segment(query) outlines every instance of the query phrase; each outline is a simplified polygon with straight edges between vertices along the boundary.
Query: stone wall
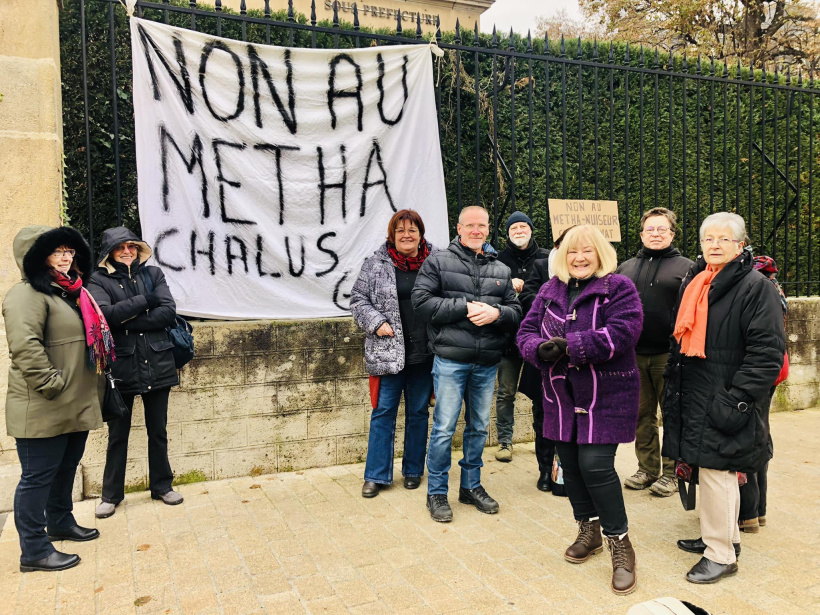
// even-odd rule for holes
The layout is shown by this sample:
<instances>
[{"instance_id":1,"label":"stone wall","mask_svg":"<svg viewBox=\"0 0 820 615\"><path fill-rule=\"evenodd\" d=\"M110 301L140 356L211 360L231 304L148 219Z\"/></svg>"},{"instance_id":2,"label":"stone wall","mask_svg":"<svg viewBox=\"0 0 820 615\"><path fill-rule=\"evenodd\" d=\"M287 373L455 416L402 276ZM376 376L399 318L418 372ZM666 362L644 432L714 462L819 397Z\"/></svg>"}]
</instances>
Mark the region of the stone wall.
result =
<instances>
[{"instance_id":1,"label":"stone wall","mask_svg":"<svg viewBox=\"0 0 820 615\"><path fill-rule=\"evenodd\" d=\"M0 298L4 297L9 288L21 278L13 257L11 240L21 227L34 224L59 225L62 181L62 130L58 20L58 8L55 0L0 0L0 222ZM5 400L7 384L8 354L4 323L0 315L0 511L11 508L13 491L20 474L14 440L6 435L5 416Z\"/></svg>"},{"instance_id":2,"label":"stone wall","mask_svg":"<svg viewBox=\"0 0 820 615\"><path fill-rule=\"evenodd\" d=\"M368 379L364 366L363 337L350 318L343 318L292 323L268 321L243 322L193 323L197 357L181 371L181 385L171 393L168 430L171 464L177 476L196 471L207 479L361 462L366 458L370 410ZM107 437L104 429L91 433L83 463L84 492L88 496L99 495ZM147 477L146 430L137 427L131 431L127 484L133 487L145 484ZM515 441L532 440L530 404L522 395L516 409ZM403 439L403 408L399 412L396 454L400 456ZM139 404L135 406L134 425L143 425ZM462 421L455 439L456 445L461 444Z\"/></svg>"},{"instance_id":3,"label":"stone wall","mask_svg":"<svg viewBox=\"0 0 820 615\"><path fill-rule=\"evenodd\" d=\"M790 362L789 378L777 388L771 411L800 410L820 406L820 296L809 298L790 298L787 325L787 346Z\"/></svg>"}]
</instances>

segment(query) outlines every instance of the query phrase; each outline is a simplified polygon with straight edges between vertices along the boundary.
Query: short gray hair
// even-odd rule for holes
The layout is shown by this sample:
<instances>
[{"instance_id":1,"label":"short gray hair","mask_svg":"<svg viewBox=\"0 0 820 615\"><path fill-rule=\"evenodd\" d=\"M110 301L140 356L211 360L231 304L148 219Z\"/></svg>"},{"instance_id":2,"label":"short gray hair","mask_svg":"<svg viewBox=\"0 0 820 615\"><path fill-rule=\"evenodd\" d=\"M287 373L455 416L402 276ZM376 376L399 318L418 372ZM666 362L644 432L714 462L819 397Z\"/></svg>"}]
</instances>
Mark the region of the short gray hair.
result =
<instances>
[{"instance_id":1,"label":"short gray hair","mask_svg":"<svg viewBox=\"0 0 820 615\"><path fill-rule=\"evenodd\" d=\"M745 222L743 218L737 214L729 212L719 212L710 215L704 219L700 227L699 238L702 240L708 229L715 227L727 227L731 229L734 241L745 241L747 236Z\"/></svg>"}]
</instances>

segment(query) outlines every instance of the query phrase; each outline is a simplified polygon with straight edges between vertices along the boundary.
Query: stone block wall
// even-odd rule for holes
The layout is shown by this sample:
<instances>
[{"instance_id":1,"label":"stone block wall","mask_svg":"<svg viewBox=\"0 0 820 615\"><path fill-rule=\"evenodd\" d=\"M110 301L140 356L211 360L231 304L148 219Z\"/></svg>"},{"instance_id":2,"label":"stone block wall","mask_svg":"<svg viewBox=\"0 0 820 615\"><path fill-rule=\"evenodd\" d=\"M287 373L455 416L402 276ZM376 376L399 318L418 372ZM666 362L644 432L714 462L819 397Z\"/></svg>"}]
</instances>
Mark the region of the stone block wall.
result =
<instances>
[{"instance_id":1,"label":"stone block wall","mask_svg":"<svg viewBox=\"0 0 820 615\"><path fill-rule=\"evenodd\" d=\"M367 448L370 412L368 377L364 366L363 335L349 318L294 322L257 321L251 322L193 322L197 357L181 371L181 383L170 395L168 429L170 461L177 477L196 470L209 479L284 471L365 461ZM143 425L142 409L138 399L134 411L134 426L129 443L128 486L136 487L147 482L147 439ZM85 496L99 495L107 440L105 429L91 432L82 466ZM529 441L533 438L530 402L521 395L516 407L515 441ZM403 441L403 407L399 410L397 425L396 455L400 455ZM454 441L459 447L464 426L461 421ZM490 441L495 443L494 419Z\"/></svg>"},{"instance_id":2,"label":"stone block wall","mask_svg":"<svg viewBox=\"0 0 820 615\"><path fill-rule=\"evenodd\" d=\"M820 406L820 297L799 297L789 299L789 310L786 329L788 351L790 364L789 377L785 382L778 386L772 404L772 411L799 410Z\"/></svg>"}]
</instances>

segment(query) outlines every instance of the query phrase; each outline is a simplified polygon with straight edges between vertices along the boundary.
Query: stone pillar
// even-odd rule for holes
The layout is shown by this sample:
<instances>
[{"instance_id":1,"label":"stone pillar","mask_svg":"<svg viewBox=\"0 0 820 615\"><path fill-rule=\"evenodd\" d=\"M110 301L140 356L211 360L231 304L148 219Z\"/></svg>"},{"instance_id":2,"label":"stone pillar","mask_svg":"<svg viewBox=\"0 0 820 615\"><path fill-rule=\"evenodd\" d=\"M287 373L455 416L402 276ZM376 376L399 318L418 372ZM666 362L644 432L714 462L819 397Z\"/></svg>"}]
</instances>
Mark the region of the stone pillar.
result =
<instances>
[{"instance_id":1,"label":"stone pillar","mask_svg":"<svg viewBox=\"0 0 820 615\"><path fill-rule=\"evenodd\" d=\"M59 225L62 193L62 119L58 6L56 0L3 0L0 15L0 136L0 265L0 297L5 297L8 289L21 278L12 253L12 238L21 227L33 224ZM12 508L14 486L20 476L14 440L6 435L5 416L5 399L7 386L8 356L4 322L0 316L0 512Z\"/></svg>"}]
</instances>

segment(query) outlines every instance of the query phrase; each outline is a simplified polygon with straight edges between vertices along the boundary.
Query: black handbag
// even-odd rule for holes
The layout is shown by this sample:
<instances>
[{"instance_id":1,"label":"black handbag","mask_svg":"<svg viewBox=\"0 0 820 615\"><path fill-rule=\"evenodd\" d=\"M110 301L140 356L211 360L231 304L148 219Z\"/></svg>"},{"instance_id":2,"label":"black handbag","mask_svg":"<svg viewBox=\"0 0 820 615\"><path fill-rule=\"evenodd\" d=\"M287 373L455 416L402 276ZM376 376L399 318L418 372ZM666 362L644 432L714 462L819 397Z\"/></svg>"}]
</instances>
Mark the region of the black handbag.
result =
<instances>
[{"instance_id":1,"label":"black handbag","mask_svg":"<svg viewBox=\"0 0 820 615\"><path fill-rule=\"evenodd\" d=\"M125 418L129 412L116 385L117 380L113 376L110 369L104 372L105 380L105 391L101 407L102 418L104 422Z\"/></svg>"},{"instance_id":2,"label":"black handbag","mask_svg":"<svg viewBox=\"0 0 820 615\"><path fill-rule=\"evenodd\" d=\"M172 352L176 368L180 369L193 359L195 353L194 349L193 328L184 318L176 315L174 324L166 329L169 339L173 345ZM146 286L146 290L150 293L154 291L154 286L151 278L146 269L142 269L143 280Z\"/></svg>"}]
</instances>

